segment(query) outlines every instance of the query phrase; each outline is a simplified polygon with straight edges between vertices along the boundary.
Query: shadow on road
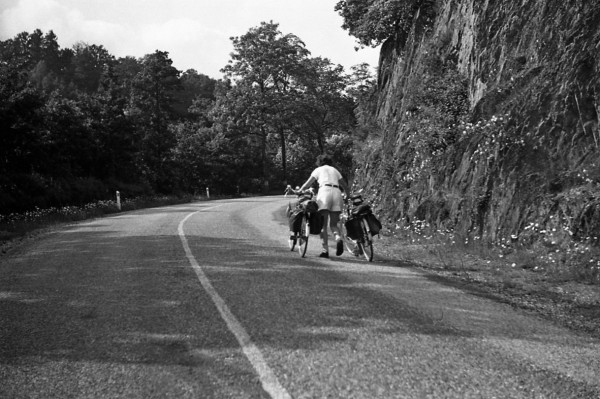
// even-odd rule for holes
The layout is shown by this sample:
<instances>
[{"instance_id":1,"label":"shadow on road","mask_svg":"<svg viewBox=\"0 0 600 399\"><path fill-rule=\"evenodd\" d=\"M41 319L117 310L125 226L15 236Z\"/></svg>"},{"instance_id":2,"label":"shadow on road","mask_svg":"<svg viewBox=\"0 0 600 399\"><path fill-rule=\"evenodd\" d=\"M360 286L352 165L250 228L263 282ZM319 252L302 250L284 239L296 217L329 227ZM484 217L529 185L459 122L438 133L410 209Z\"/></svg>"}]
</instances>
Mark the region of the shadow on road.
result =
<instances>
[{"instance_id":1,"label":"shadow on road","mask_svg":"<svg viewBox=\"0 0 600 399\"><path fill-rule=\"evenodd\" d=\"M217 373L228 370L251 379L255 374L239 350L239 344L228 331L185 256L179 236L118 236L115 232L90 230L64 234L14 263L0 275L0 364L18 364L23 358L34 357L42 361L62 360L136 364L176 365L212 369ZM474 304L465 300L465 294L447 284L437 284L408 269L362 262L348 256L326 260L311 255L303 259L279 243L191 235L187 237L194 256L218 292L258 346L319 351L333 344L348 343L358 332L369 334L404 334L415 336L460 337L493 336L510 339L548 342L554 339L552 331L532 330L525 325L516 329L500 316L492 314L487 303ZM60 251L69 252L67 257L56 256Z\"/></svg>"}]
</instances>

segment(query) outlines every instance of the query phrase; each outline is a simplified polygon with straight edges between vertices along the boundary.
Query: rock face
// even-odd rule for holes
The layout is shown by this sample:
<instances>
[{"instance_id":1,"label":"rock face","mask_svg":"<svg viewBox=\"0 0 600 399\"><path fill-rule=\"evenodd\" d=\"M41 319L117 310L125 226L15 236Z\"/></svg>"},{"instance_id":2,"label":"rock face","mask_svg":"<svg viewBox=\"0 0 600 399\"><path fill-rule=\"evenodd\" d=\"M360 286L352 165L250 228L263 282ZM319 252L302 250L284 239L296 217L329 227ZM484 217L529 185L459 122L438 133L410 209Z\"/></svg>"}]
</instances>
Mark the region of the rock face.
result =
<instances>
[{"instance_id":1,"label":"rock face","mask_svg":"<svg viewBox=\"0 0 600 399\"><path fill-rule=\"evenodd\" d=\"M436 23L428 26L416 16L410 34L392 37L382 46L379 69L376 119L381 129L380 141L375 142L363 153L362 166L356 172L356 182L365 187L385 220L393 224L424 221L435 227L451 230L462 235L497 242L510 239L532 242L541 239L539 231L552 232L552 240L569 239L583 240L600 236L600 22L600 2L585 0L438 0L435 4ZM539 230L531 229L537 222Z\"/></svg>"}]
</instances>

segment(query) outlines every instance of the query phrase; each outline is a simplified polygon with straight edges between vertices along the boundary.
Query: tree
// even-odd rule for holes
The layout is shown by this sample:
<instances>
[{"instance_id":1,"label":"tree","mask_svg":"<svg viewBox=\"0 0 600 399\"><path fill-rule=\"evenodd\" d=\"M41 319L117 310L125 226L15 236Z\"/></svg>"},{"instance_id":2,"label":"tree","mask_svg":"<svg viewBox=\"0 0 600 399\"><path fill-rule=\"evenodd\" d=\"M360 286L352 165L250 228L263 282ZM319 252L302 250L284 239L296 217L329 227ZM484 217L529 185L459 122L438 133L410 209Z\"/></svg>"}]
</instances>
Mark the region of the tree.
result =
<instances>
[{"instance_id":1,"label":"tree","mask_svg":"<svg viewBox=\"0 0 600 399\"><path fill-rule=\"evenodd\" d=\"M215 97L214 93L217 81L203 74L199 74L195 69L188 69L180 76L181 90L176 93L175 98L175 103L174 107L177 114L190 119L195 113L189 108L194 106L197 110L200 103L206 104L214 101Z\"/></svg>"},{"instance_id":2,"label":"tree","mask_svg":"<svg viewBox=\"0 0 600 399\"><path fill-rule=\"evenodd\" d=\"M271 22L262 22L260 26L250 29L248 33L240 37L231 38L235 50L229 63L223 70L226 76L232 79L236 85L233 93L238 93L246 99L242 101L252 108L244 113L247 120L249 115L253 116L250 132L260 137L264 182L267 183L268 167L267 155L268 151L269 135L273 134L279 137L278 143L281 153L283 179L286 180L286 131L289 130L290 106L297 91L295 81L302 68L302 62L310 53L305 47L304 43L296 36L292 34L284 34L278 30L278 24ZM248 101L252 98L256 101Z\"/></svg>"},{"instance_id":3,"label":"tree","mask_svg":"<svg viewBox=\"0 0 600 399\"><path fill-rule=\"evenodd\" d=\"M172 166L170 156L171 150L175 144L175 138L168 128L169 122L173 120L175 116L173 109L174 94L180 89L179 71L172 66L172 61L168 56L168 52L158 51L141 58L141 70L135 75L132 84L131 105L128 112L134 116L137 127L143 132L141 159L146 171L145 175L154 188L162 192L168 192L173 189Z\"/></svg>"},{"instance_id":4,"label":"tree","mask_svg":"<svg viewBox=\"0 0 600 399\"><path fill-rule=\"evenodd\" d=\"M152 184L153 192L174 192L182 174L175 167L176 132L172 125L180 116L172 111L180 86L179 71L173 67L167 53L158 51L141 59L128 57L117 60L102 46L79 43L71 49L61 49L53 32L45 34L37 29L31 34L24 32L11 39L0 42L0 208L2 212L27 210L37 206L77 204L87 200L105 199L108 183L113 187L126 183L130 192L149 193L147 182ZM207 104L203 103L202 96L212 98L212 79L189 70L184 80L190 105L194 105L193 111L208 116ZM183 139L179 148L191 141Z\"/></svg>"},{"instance_id":5,"label":"tree","mask_svg":"<svg viewBox=\"0 0 600 399\"><path fill-rule=\"evenodd\" d=\"M96 92L99 88L102 75L106 69L115 63L115 59L103 46L91 45L81 42L73 46L74 53L71 64L72 75L71 79L77 89L90 93Z\"/></svg>"},{"instance_id":6,"label":"tree","mask_svg":"<svg viewBox=\"0 0 600 399\"><path fill-rule=\"evenodd\" d=\"M5 47L0 54L0 167L0 174L6 177L13 174L30 172L31 166L37 164L37 149L40 145L40 131L44 126L42 112L45 101L44 97L29 85L26 73L23 72L23 59L19 57L13 58L5 56L7 50Z\"/></svg>"},{"instance_id":7,"label":"tree","mask_svg":"<svg viewBox=\"0 0 600 399\"><path fill-rule=\"evenodd\" d=\"M172 61L168 56L168 52L157 51L155 53L144 56L141 61L141 68L134 78L133 83L133 87L135 99L135 104L142 110L149 110L150 124L155 130L162 130L164 127L164 122L170 119L173 115L173 110L172 106L174 94L181 88L179 78L180 72L176 68L172 66Z\"/></svg>"},{"instance_id":8,"label":"tree","mask_svg":"<svg viewBox=\"0 0 600 399\"><path fill-rule=\"evenodd\" d=\"M357 121L357 129L354 131L360 133L359 138L364 139L373 131L377 131L376 123L375 119L377 103L377 82L371 71L369 64L363 63L351 67L352 72L348 79L348 85L346 89L347 94L352 98L355 104L354 114Z\"/></svg>"},{"instance_id":9,"label":"tree","mask_svg":"<svg viewBox=\"0 0 600 399\"><path fill-rule=\"evenodd\" d=\"M334 134L348 134L355 124L353 113L354 104L352 98L345 94L347 79L341 66L332 64L328 59L311 57L303 42L294 35L280 33L277 24L263 22L259 27L253 28L244 36L232 39L235 51L230 62L223 70L228 78L232 79L232 86L220 102L219 113L228 117L219 119L222 123L228 118L229 122L224 130L230 135L235 132L246 137L248 148L255 148L261 155L260 163L263 171L263 181L268 181L268 177L273 175L271 164L275 158L281 163L281 176L286 182L288 173L288 146L293 146L294 152L293 157L297 165L301 159L304 165L311 164L303 161L327 150L327 138Z\"/></svg>"},{"instance_id":10,"label":"tree","mask_svg":"<svg viewBox=\"0 0 600 399\"><path fill-rule=\"evenodd\" d=\"M419 15L426 24L432 24L435 8L435 0L340 0L334 8L344 20L342 27L348 30L350 35L356 37L360 46L370 46L375 47L398 32L407 33L412 25L414 16Z\"/></svg>"},{"instance_id":11,"label":"tree","mask_svg":"<svg viewBox=\"0 0 600 399\"><path fill-rule=\"evenodd\" d=\"M335 133L348 132L354 127L355 123L353 115L354 104L351 98L344 94L347 84L347 79L343 72L342 66L333 64L327 59L318 57L303 60L303 74L298 76L298 83L303 89L295 107L296 131L308 134L316 143L320 153L326 152L325 143L326 137Z\"/></svg>"},{"instance_id":12,"label":"tree","mask_svg":"<svg viewBox=\"0 0 600 399\"><path fill-rule=\"evenodd\" d=\"M215 123L214 129L220 132L224 140L229 143L228 153L232 152L236 154L231 166L239 166L239 180L261 179L263 186L268 182L268 177L271 166L267 157L268 131L268 114L263 111L267 108L263 101L260 90L254 85L239 81L237 85L229 87L227 91L219 92L216 102L211 115Z\"/></svg>"}]
</instances>

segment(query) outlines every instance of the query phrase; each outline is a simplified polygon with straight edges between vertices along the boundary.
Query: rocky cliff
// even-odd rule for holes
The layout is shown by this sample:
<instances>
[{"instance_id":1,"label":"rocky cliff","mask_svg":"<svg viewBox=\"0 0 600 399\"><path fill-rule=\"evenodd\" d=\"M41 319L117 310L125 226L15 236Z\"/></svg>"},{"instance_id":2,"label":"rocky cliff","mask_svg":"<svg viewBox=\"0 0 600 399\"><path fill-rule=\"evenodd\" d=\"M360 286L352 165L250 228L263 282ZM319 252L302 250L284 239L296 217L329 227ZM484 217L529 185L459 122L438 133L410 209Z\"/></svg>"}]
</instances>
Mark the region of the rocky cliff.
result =
<instances>
[{"instance_id":1,"label":"rocky cliff","mask_svg":"<svg viewBox=\"0 0 600 399\"><path fill-rule=\"evenodd\" d=\"M418 223L457 234L466 239L476 238L496 243L517 241L527 245L543 242L548 248L566 241L598 245L600 234L600 25L600 2L584 0L438 0L435 4L435 24L425 23L416 14L409 34L398 33L383 44L380 57L376 119L382 134L363 151L356 177L357 183L366 188L382 218L392 228Z\"/></svg>"}]
</instances>

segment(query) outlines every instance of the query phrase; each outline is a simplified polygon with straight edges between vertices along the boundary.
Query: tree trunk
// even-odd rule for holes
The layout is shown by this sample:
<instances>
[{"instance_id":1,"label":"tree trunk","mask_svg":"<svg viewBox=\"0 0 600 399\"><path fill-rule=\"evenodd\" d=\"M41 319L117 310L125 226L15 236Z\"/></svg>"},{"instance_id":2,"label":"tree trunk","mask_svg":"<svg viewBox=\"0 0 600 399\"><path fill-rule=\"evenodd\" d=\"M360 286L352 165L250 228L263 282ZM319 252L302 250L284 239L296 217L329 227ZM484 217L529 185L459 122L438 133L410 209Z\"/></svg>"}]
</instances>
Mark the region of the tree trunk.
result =
<instances>
[{"instance_id":1,"label":"tree trunk","mask_svg":"<svg viewBox=\"0 0 600 399\"><path fill-rule=\"evenodd\" d=\"M263 182L262 189L263 194L268 194L269 190L269 178L268 180L269 173L269 169L267 161L267 135L265 131L264 127L261 127L261 141L262 139L261 148L261 156L262 170L263 168L262 175Z\"/></svg>"},{"instance_id":2,"label":"tree trunk","mask_svg":"<svg viewBox=\"0 0 600 399\"><path fill-rule=\"evenodd\" d=\"M286 151L285 138L284 129L280 127L280 138L281 148L282 166L283 182L285 186L287 183L287 155Z\"/></svg>"}]
</instances>

